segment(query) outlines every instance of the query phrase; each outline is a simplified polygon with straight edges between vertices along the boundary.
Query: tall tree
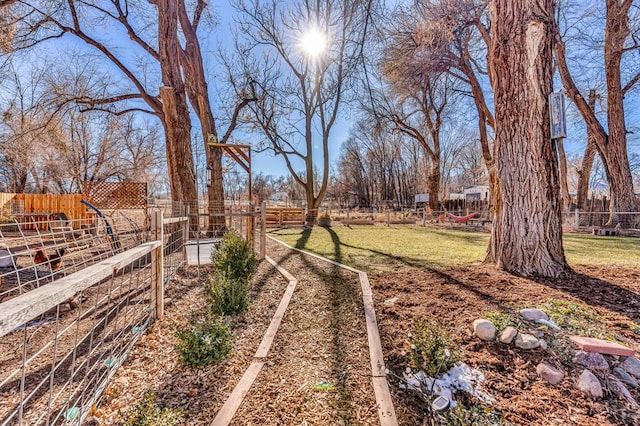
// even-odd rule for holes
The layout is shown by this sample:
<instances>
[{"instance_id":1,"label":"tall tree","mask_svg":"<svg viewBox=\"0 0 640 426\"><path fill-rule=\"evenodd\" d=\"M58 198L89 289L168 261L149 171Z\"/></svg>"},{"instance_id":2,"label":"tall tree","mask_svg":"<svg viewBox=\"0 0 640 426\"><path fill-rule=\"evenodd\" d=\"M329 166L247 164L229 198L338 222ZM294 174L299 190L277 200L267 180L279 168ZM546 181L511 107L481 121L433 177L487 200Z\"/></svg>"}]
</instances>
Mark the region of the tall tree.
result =
<instances>
[{"instance_id":1,"label":"tall tree","mask_svg":"<svg viewBox=\"0 0 640 426\"><path fill-rule=\"evenodd\" d=\"M554 27L554 0L544 0L533 2L526 0L496 0L493 5L491 59L495 99L496 139L495 139L500 192L503 200L494 221L487 260L512 273L527 276L558 276L568 268L563 251L557 158L555 147L550 139L548 96L552 88L552 31Z\"/></svg>"},{"instance_id":2,"label":"tall tree","mask_svg":"<svg viewBox=\"0 0 640 426\"><path fill-rule=\"evenodd\" d=\"M637 211L638 207L635 198L632 178L627 149L627 133L624 101L625 97L640 79L640 71L632 70L625 83L621 67L625 53L640 50L640 45L637 41L637 33L631 33L629 15L633 4L633 0L607 0L603 44L604 71L606 82L607 111L606 126L599 120L594 110L580 92L567 63L566 54L566 46L556 25L554 29L556 40L554 52L559 72L568 95L576 105L587 126L589 135L593 138L597 150L604 163L611 196L609 225L617 224L628 225L624 218L615 213ZM640 26L635 30L640 31Z\"/></svg>"},{"instance_id":3,"label":"tall tree","mask_svg":"<svg viewBox=\"0 0 640 426\"><path fill-rule=\"evenodd\" d=\"M310 2L287 3L276 1L241 0L235 3L240 13L241 31L246 38L241 57L251 53L264 59L245 64L244 72L248 73L254 85L257 102L252 105L253 121L265 136L269 149L283 158L292 177L304 189L307 205L307 225L315 225L318 210L326 194L329 177L329 161L330 139L350 81L356 68L356 59L366 30L367 8L372 0L355 1L321 0ZM305 50L304 43L311 49L324 48L314 54ZM304 169L298 173L301 163Z\"/></svg>"}]
</instances>

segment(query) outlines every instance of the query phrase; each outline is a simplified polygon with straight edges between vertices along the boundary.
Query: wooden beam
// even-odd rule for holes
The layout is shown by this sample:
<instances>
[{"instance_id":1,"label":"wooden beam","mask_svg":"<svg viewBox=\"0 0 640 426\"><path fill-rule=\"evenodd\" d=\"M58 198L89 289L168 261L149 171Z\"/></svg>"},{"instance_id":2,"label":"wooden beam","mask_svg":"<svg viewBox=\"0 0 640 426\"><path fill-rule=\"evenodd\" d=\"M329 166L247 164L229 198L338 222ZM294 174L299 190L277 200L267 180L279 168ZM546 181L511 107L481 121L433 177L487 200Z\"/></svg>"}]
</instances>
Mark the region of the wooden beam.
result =
<instances>
[{"instance_id":1,"label":"wooden beam","mask_svg":"<svg viewBox=\"0 0 640 426\"><path fill-rule=\"evenodd\" d=\"M96 264L57 280L51 283L30 291L0 304L0 337L9 333L33 319L62 303L84 290L114 275L127 266L143 257L162 244L159 240L140 245Z\"/></svg>"},{"instance_id":2,"label":"wooden beam","mask_svg":"<svg viewBox=\"0 0 640 426\"><path fill-rule=\"evenodd\" d=\"M186 221L188 221L188 217L184 216L186 217L165 218L163 218L163 223L164 225L168 224L179 223Z\"/></svg>"}]
</instances>

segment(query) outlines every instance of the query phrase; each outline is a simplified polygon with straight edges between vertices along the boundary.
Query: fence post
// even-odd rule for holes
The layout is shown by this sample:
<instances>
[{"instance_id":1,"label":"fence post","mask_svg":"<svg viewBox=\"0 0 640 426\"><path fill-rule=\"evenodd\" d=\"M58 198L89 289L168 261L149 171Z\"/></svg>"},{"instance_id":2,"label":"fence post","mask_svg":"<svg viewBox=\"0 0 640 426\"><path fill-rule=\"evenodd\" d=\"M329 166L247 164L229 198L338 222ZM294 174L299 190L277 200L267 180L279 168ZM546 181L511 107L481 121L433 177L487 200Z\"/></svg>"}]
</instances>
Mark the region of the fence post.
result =
<instances>
[{"instance_id":1,"label":"fence post","mask_svg":"<svg viewBox=\"0 0 640 426\"><path fill-rule=\"evenodd\" d=\"M183 251L182 249L183 255L183 261L186 262L187 260L187 248L186 250L188 239L189 241L190 221L190 206L186 205L188 206L185 206L185 211L184 215L187 219L184 221L182 233L183 233Z\"/></svg>"},{"instance_id":2,"label":"fence post","mask_svg":"<svg viewBox=\"0 0 640 426\"><path fill-rule=\"evenodd\" d=\"M156 320L162 319L164 315L164 278L163 255L164 251L163 226L163 214L161 210L154 210L151 216L151 239L154 241L160 241L162 244L151 252L151 271L152 275L151 286L151 292L153 319Z\"/></svg>"},{"instance_id":3,"label":"fence post","mask_svg":"<svg viewBox=\"0 0 640 426\"><path fill-rule=\"evenodd\" d=\"M575 222L574 231L576 231L578 230L580 225L579 220L579 210L577 207L574 211L574 218Z\"/></svg>"},{"instance_id":4,"label":"fence post","mask_svg":"<svg viewBox=\"0 0 640 426\"><path fill-rule=\"evenodd\" d=\"M387 216L387 225L389 228L390 224L390 211L387 207L386 218Z\"/></svg>"},{"instance_id":5,"label":"fence post","mask_svg":"<svg viewBox=\"0 0 640 426\"><path fill-rule=\"evenodd\" d=\"M349 226L350 224L350 211L351 210L347 209L346 214L346 225Z\"/></svg>"},{"instance_id":6,"label":"fence post","mask_svg":"<svg viewBox=\"0 0 640 426\"><path fill-rule=\"evenodd\" d=\"M266 255L266 201L263 201L261 205L261 220L260 243L260 260L265 259Z\"/></svg>"}]
</instances>

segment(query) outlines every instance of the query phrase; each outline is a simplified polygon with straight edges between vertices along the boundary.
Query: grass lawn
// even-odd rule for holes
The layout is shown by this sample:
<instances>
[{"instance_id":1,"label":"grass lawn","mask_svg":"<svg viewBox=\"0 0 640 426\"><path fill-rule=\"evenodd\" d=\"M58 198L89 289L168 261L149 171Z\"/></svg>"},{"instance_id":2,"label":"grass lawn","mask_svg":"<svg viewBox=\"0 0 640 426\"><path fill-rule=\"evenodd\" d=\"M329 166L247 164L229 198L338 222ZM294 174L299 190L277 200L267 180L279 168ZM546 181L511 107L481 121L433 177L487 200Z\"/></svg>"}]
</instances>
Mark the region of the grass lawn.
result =
<instances>
[{"instance_id":1,"label":"grass lawn","mask_svg":"<svg viewBox=\"0 0 640 426\"><path fill-rule=\"evenodd\" d=\"M413 227L396 227L362 226L325 228L316 226L312 230L286 229L271 231L270 235L294 247L310 251L353 267L365 270L393 270L405 266L446 268L466 265L481 262L484 258L490 234L455 230ZM631 267L640 267L640 238L606 237L578 234L565 234L564 239L565 254L570 265L617 265Z\"/></svg>"}]
</instances>

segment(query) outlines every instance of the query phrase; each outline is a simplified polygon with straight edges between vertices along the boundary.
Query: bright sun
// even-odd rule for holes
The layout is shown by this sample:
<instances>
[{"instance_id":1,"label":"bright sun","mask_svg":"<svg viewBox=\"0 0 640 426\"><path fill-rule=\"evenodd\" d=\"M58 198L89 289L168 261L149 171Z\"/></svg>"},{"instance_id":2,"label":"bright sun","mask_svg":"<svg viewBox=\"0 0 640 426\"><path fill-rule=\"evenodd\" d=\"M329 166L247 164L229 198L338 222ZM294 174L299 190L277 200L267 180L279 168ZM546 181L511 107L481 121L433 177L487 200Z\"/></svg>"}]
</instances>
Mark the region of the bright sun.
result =
<instances>
[{"instance_id":1,"label":"bright sun","mask_svg":"<svg viewBox=\"0 0 640 426\"><path fill-rule=\"evenodd\" d=\"M312 29L302 35L301 42L301 46L306 54L313 58L317 57L325 51L327 47L327 39L326 35L322 32L316 29Z\"/></svg>"}]
</instances>

